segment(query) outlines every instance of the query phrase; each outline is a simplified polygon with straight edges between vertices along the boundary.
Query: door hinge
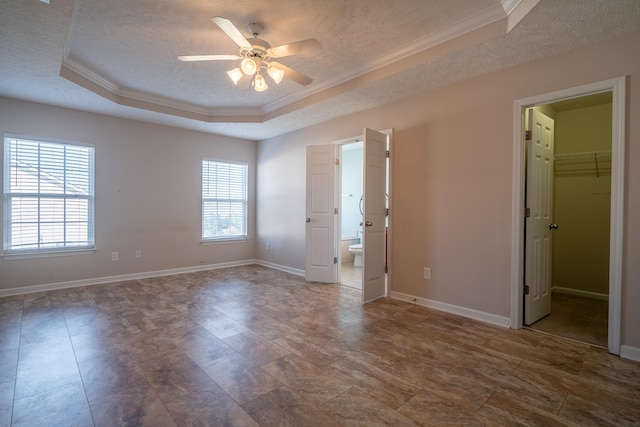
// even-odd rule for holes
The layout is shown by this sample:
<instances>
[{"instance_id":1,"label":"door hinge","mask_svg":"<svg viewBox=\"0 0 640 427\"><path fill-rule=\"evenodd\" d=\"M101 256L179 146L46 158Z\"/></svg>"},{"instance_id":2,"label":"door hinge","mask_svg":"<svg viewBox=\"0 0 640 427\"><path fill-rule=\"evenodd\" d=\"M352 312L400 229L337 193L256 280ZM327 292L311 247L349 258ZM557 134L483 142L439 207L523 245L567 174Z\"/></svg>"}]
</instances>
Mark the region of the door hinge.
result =
<instances>
[{"instance_id":1,"label":"door hinge","mask_svg":"<svg viewBox=\"0 0 640 427\"><path fill-rule=\"evenodd\" d=\"M524 295L529 295L530 289L528 285L524 285Z\"/></svg>"},{"instance_id":2,"label":"door hinge","mask_svg":"<svg viewBox=\"0 0 640 427\"><path fill-rule=\"evenodd\" d=\"M532 140L532 132L531 130L527 130L526 132L525 130L525 140L530 141L528 140Z\"/></svg>"},{"instance_id":3,"label":"door hinge","mask_svg":"<svg viewBox=\"0 0 640 427\"><path fill-rule=\"evenodd\" d=\"M334 208L334 213L337 214L338 214L338 208L336 208L338 207Z\"/></svg>"},{"instance_id":4,"label":"door hinge","mask_svg":"<svg viewBox=\"0 0 640 427\"><path fill-rule=\"evenodd\" d=\"M390 156L390 151L388 150L386 150L385 154L386 158L389 158Z\"/></svg>"},{"instance_id":5,"label":"door hinge","mask_svg":"<svg viewBox=\"0 0 640 427\"><path fill-rule=\"evenodd\" d=\"M389 214L389 210L387 207L385 210L385 216L387 216L388 218Z\"/></svg>"},{"instance_id":6,"label":"door hinge","mask_svg":"<svg viewBox=\"0 0 640 427\"><path fill-rule=\"evenodd\" d=\"M525 208L525 218L529 218L531 214L531 209L529 208Z\"/></svg>"},{"instance_id":7,"label":"door hinge","mask_svg":"<svg viewBox=\"0 0 640 427\"><path fill-rule=\"evenodd\" d=\"M334 257L333 262L335 264L339 263L338 262L338 258L336 257Z\"/></svg>"}]
</instances>

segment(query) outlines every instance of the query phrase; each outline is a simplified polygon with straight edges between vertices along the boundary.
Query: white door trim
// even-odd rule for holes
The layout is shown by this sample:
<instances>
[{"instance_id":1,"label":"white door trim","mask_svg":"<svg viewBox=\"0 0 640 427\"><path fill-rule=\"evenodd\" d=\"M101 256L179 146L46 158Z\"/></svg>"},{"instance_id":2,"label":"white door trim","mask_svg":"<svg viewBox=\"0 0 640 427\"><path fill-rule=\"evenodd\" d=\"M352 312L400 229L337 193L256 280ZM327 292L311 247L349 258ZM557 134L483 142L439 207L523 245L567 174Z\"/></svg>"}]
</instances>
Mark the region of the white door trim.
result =
<instances>
[{"instance_id":1,"label":"white door trim","mask_svg":"<svg viewBox=\"0 0 640 427\"><path fill-rule=\"evenodd\" d=\"M600 92L613 91L612 108L612 158L611 181L611 208L609 290L608 349L611 354L620 354L621 302L624 223L623 218L624 208L625 119L626 111L626 77L620 77L514 101L514 131L512 206L511 295L511 328L520 329L523 325L523 276L524 254L524 197L525 193L524 120L525 109L532 106L554 102L559 100L584 96Z\"/></svg>"}]
</instances>

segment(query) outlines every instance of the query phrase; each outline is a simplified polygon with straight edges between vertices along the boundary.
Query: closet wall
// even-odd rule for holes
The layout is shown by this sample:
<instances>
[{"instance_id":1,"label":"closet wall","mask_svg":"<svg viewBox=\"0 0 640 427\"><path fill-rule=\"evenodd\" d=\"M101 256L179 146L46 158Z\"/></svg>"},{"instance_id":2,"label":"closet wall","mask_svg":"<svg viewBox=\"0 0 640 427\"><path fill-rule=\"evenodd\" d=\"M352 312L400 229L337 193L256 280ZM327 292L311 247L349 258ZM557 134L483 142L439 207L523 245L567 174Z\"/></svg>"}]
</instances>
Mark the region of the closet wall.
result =
<instances>
[{"instance_id":1,"label":"closet wall","mask_svg":"<svg viewBox=\"0 0 640 427\"><path fill-rule=\"evenodd\" d=\"M610 209L611 193L611 102L587 107L563 110L561 105L556 107L555 139L554 222L560 226L553 235L553 285L556 291L563 291L594 298L606 299L608 294Z\"/></svg>"}]
</instances>

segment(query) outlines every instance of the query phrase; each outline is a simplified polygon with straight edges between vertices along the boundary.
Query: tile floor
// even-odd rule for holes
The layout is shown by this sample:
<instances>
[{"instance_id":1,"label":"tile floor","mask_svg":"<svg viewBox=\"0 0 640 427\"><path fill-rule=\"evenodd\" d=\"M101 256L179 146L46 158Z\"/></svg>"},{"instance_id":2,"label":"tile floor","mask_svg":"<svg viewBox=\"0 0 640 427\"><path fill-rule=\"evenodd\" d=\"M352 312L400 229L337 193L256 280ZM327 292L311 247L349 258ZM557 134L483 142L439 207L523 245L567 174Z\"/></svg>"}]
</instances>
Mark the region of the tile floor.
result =
<instances>
[{"instance_id":1,"label":"tile floor","mask_svg":"<svg viewBox=\"0 0 640 427\"><path fill-rule=\"evenodd\" d=\"M640 425L640 364L609 355L604 350L526 330L515 331L389 299L361 305L359 291L338 285L307 284L300 277L258 266L242 267L0 298L0 426L28 426L196 426L218 425L235 426L515 425Z\"/></svg>"},{"instance_id":2,"label":"tile floor","mask_svg":"<svg viewBox=\"0 0 640 427\"><path fill-rule=\"evenodd\" d=\"M341 275L340 279L343 286L347 286L358 290L362 290L362 267L357 267L352 264L354 263L342 263L341 266Z\"/></svg>"}]
</instances>

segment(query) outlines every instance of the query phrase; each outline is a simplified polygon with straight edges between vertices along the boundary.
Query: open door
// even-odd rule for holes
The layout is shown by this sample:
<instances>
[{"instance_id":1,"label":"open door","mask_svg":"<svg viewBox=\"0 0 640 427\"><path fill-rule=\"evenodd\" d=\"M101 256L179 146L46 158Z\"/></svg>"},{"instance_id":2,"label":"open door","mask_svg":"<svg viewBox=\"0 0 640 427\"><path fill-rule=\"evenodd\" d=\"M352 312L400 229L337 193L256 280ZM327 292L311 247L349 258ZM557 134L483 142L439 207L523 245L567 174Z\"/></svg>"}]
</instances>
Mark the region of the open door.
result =
<instances>
[{"instance_id":1,"label":"open door","mask_svg":"<svg viewBox=\"0 0 640 427\"><path fill-rule=\"evenodd\" d=\"M534 109L529 109L529 133L527 137L527 167L526 198L527 216L525 222L525 285L524 308L524 324L529 325L551 313L551 250L552 230L558 227L553 221L553 178L554 140L554 120Z\"/></svg>"},{"instance_id":2,"label":"open door","mask_svg":"<svg viewBox=\"0 0 640 427\"><path fill-rule=\"evenodd\" d=\"M306 196L305 264L305 279L308 281L330 283L336 283L338 267L336 257L335 232L335 183L336 165L335 144L327 145L313 145L307 147Z\"/></svg>"},{"instance_id":3,"label":"open door","mask_svg":"<svg viewBox=\"0 0 640 427\"><path fill-rule=\"evenodd\" d=\"M386 164L387 134L364 128L364 150L363 154L364 188L363 219L363 231L362 235L363 249L363 266L362 301L365 302L386 296L385 257L386 235Z\"/></svg>"}]
</instances>

